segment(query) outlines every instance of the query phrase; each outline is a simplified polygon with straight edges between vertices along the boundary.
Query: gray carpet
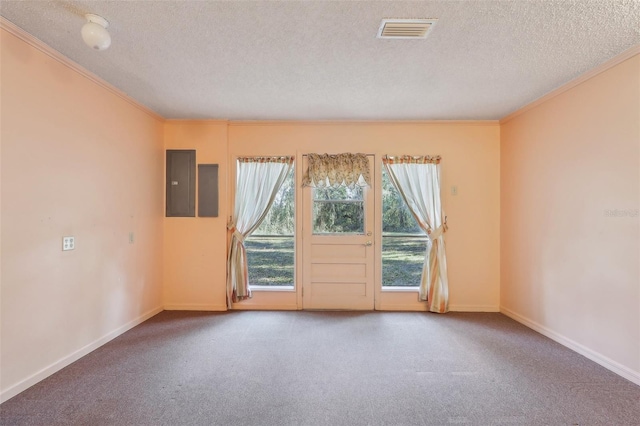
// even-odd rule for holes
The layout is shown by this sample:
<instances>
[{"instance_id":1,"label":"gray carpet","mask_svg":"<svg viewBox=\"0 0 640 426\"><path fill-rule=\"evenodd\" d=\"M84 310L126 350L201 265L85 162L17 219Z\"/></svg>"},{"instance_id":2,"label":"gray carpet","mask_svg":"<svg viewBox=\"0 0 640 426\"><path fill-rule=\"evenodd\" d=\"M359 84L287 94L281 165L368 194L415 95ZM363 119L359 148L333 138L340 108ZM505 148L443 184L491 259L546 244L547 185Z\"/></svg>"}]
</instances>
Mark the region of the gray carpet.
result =
<instances>
[{"instance_id":1,"label":"gray carpet","mask_svg":"<svg viewBox=\"0 0 640 426\"><path fill-rule=\"evenodd\" d=\"M290 312L253 312L203 313L166 311L138 326L0 406L1 425L448 425L453 424L484 425L640 425L640 388L579 355L498 313L451 313L444 315L420 313Z\"/></svg>"}]
</instances>

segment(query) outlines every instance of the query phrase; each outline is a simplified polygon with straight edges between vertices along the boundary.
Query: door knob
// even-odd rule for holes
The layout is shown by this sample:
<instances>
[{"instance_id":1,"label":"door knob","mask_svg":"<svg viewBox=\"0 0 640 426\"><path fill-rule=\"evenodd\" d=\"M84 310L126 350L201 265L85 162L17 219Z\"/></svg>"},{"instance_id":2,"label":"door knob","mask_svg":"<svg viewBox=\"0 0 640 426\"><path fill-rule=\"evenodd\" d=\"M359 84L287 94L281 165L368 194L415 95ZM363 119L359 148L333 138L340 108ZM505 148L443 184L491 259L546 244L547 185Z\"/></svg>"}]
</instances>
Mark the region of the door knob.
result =
<instances>
[{"instance_id":1,"label":"door knob","mask_svg":"<svg viewBox=\"0 0 640 426\"><path fill-rule=\"evenodd\" d=\"M367 242L363 244L366 246L372 246L373 242L372 244L372 241L367 241Z\"/></svg>"},{"instance_id":2,"label":"door knob","mask_svg":"<svg viewBox=\"0 0 640 426\"><path fill-rule=\"evenodd\" d=\"M366 234L366 236L371 236L372 234L371 230L370 232L369 230Z\"/></svg>"}]
</instances>

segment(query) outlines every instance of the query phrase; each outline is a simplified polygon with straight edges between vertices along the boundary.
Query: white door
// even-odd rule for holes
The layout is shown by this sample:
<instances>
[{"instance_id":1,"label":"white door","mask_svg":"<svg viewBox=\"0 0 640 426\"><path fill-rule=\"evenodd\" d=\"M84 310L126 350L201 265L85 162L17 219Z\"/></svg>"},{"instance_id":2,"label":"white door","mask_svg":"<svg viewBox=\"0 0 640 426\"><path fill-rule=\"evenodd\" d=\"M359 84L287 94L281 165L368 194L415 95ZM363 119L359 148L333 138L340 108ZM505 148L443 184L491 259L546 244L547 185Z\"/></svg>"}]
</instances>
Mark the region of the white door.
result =
<instances>
[{"instance_id":1,"label":"white door","mask_svg":"<svg viewBox=\"0 0 640 426\"><path fill-rule=\"evenodd\" d=\"M313 309L374 310L374 248L373 244L374 208L373 174L371 171L371 187L317 189L308 187L303 189L303 309Z\"/></svg>"}]
</instances>

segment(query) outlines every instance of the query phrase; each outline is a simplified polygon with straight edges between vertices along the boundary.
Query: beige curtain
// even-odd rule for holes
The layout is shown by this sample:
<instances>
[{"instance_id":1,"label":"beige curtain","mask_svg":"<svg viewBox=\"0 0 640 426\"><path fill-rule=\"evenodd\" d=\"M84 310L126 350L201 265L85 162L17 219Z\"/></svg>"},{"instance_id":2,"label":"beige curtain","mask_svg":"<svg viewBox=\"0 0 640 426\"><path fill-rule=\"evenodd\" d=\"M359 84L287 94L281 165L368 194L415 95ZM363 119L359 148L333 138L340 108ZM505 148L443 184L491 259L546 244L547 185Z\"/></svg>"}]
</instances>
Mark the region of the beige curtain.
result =
<instances>
[{"instance_id":1,"label":"beige curtain","mask_svg":"<svg viewBox=\"0 0 640 426\"><path fill-rule=\"evenodd\" d=\"M441 206L440 181L440 157L418 156L419 157L407 156L398 157L384 156L383 163L392 183L402 196L408 207L420 226L427 235L431 243L427 248L426 258L424 263L419 292L420 300L427 301L429 311L443 313L448 311L448 285L445 249L443 234L447 231L446 218Z\"/></svg>"},{"instance_id":2,"label":"beige curtain","mask_svg":"<svg viewBox=\"0 0 640 426\"><path fill-rule=\"evenodd\" d=\"M237 165L235 200L234 212L228 227L231 234L227 270L227 304L230 309L233 303L251 297L248 280L248 267L244 240L262 223L293 164L293 157L252 157L250 158L238 158Z\"/></svg>"},{"instance_id":3,"label":"beige curtain","mask_svg":"<svg viewBox=\"0 0 640 426\"><path fill-rule=\"evenodd\" d=\"M361 154L344 153L335 155L323 154L308 154L308 169L303 178L303 186L320 187L334 186L335 187L344 185L349 187L358 186L368 186L370 181L369 164L369 160L366 154Z\"/></svg>"}]
</instances>

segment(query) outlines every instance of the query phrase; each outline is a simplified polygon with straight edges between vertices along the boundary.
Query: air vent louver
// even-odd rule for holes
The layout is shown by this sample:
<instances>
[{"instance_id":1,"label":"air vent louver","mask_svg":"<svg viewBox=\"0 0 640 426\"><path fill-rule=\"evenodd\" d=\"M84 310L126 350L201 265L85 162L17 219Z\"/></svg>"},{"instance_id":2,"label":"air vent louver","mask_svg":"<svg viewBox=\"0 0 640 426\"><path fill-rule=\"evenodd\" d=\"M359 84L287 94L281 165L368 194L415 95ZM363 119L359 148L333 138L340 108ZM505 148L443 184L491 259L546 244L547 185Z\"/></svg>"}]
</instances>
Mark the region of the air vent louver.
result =
<instances>
[{"instance_id":1,"label":"air vent louver","mask_svg":"<svg viewBox=\"0 0 640 426\"><path fill-rule=\"evenodd\" d=\"M383 19L379 28L377 36L379 38L404 39L413 39L426 38L430 30L438 19Z\"/></svg>"}]
</instances>

